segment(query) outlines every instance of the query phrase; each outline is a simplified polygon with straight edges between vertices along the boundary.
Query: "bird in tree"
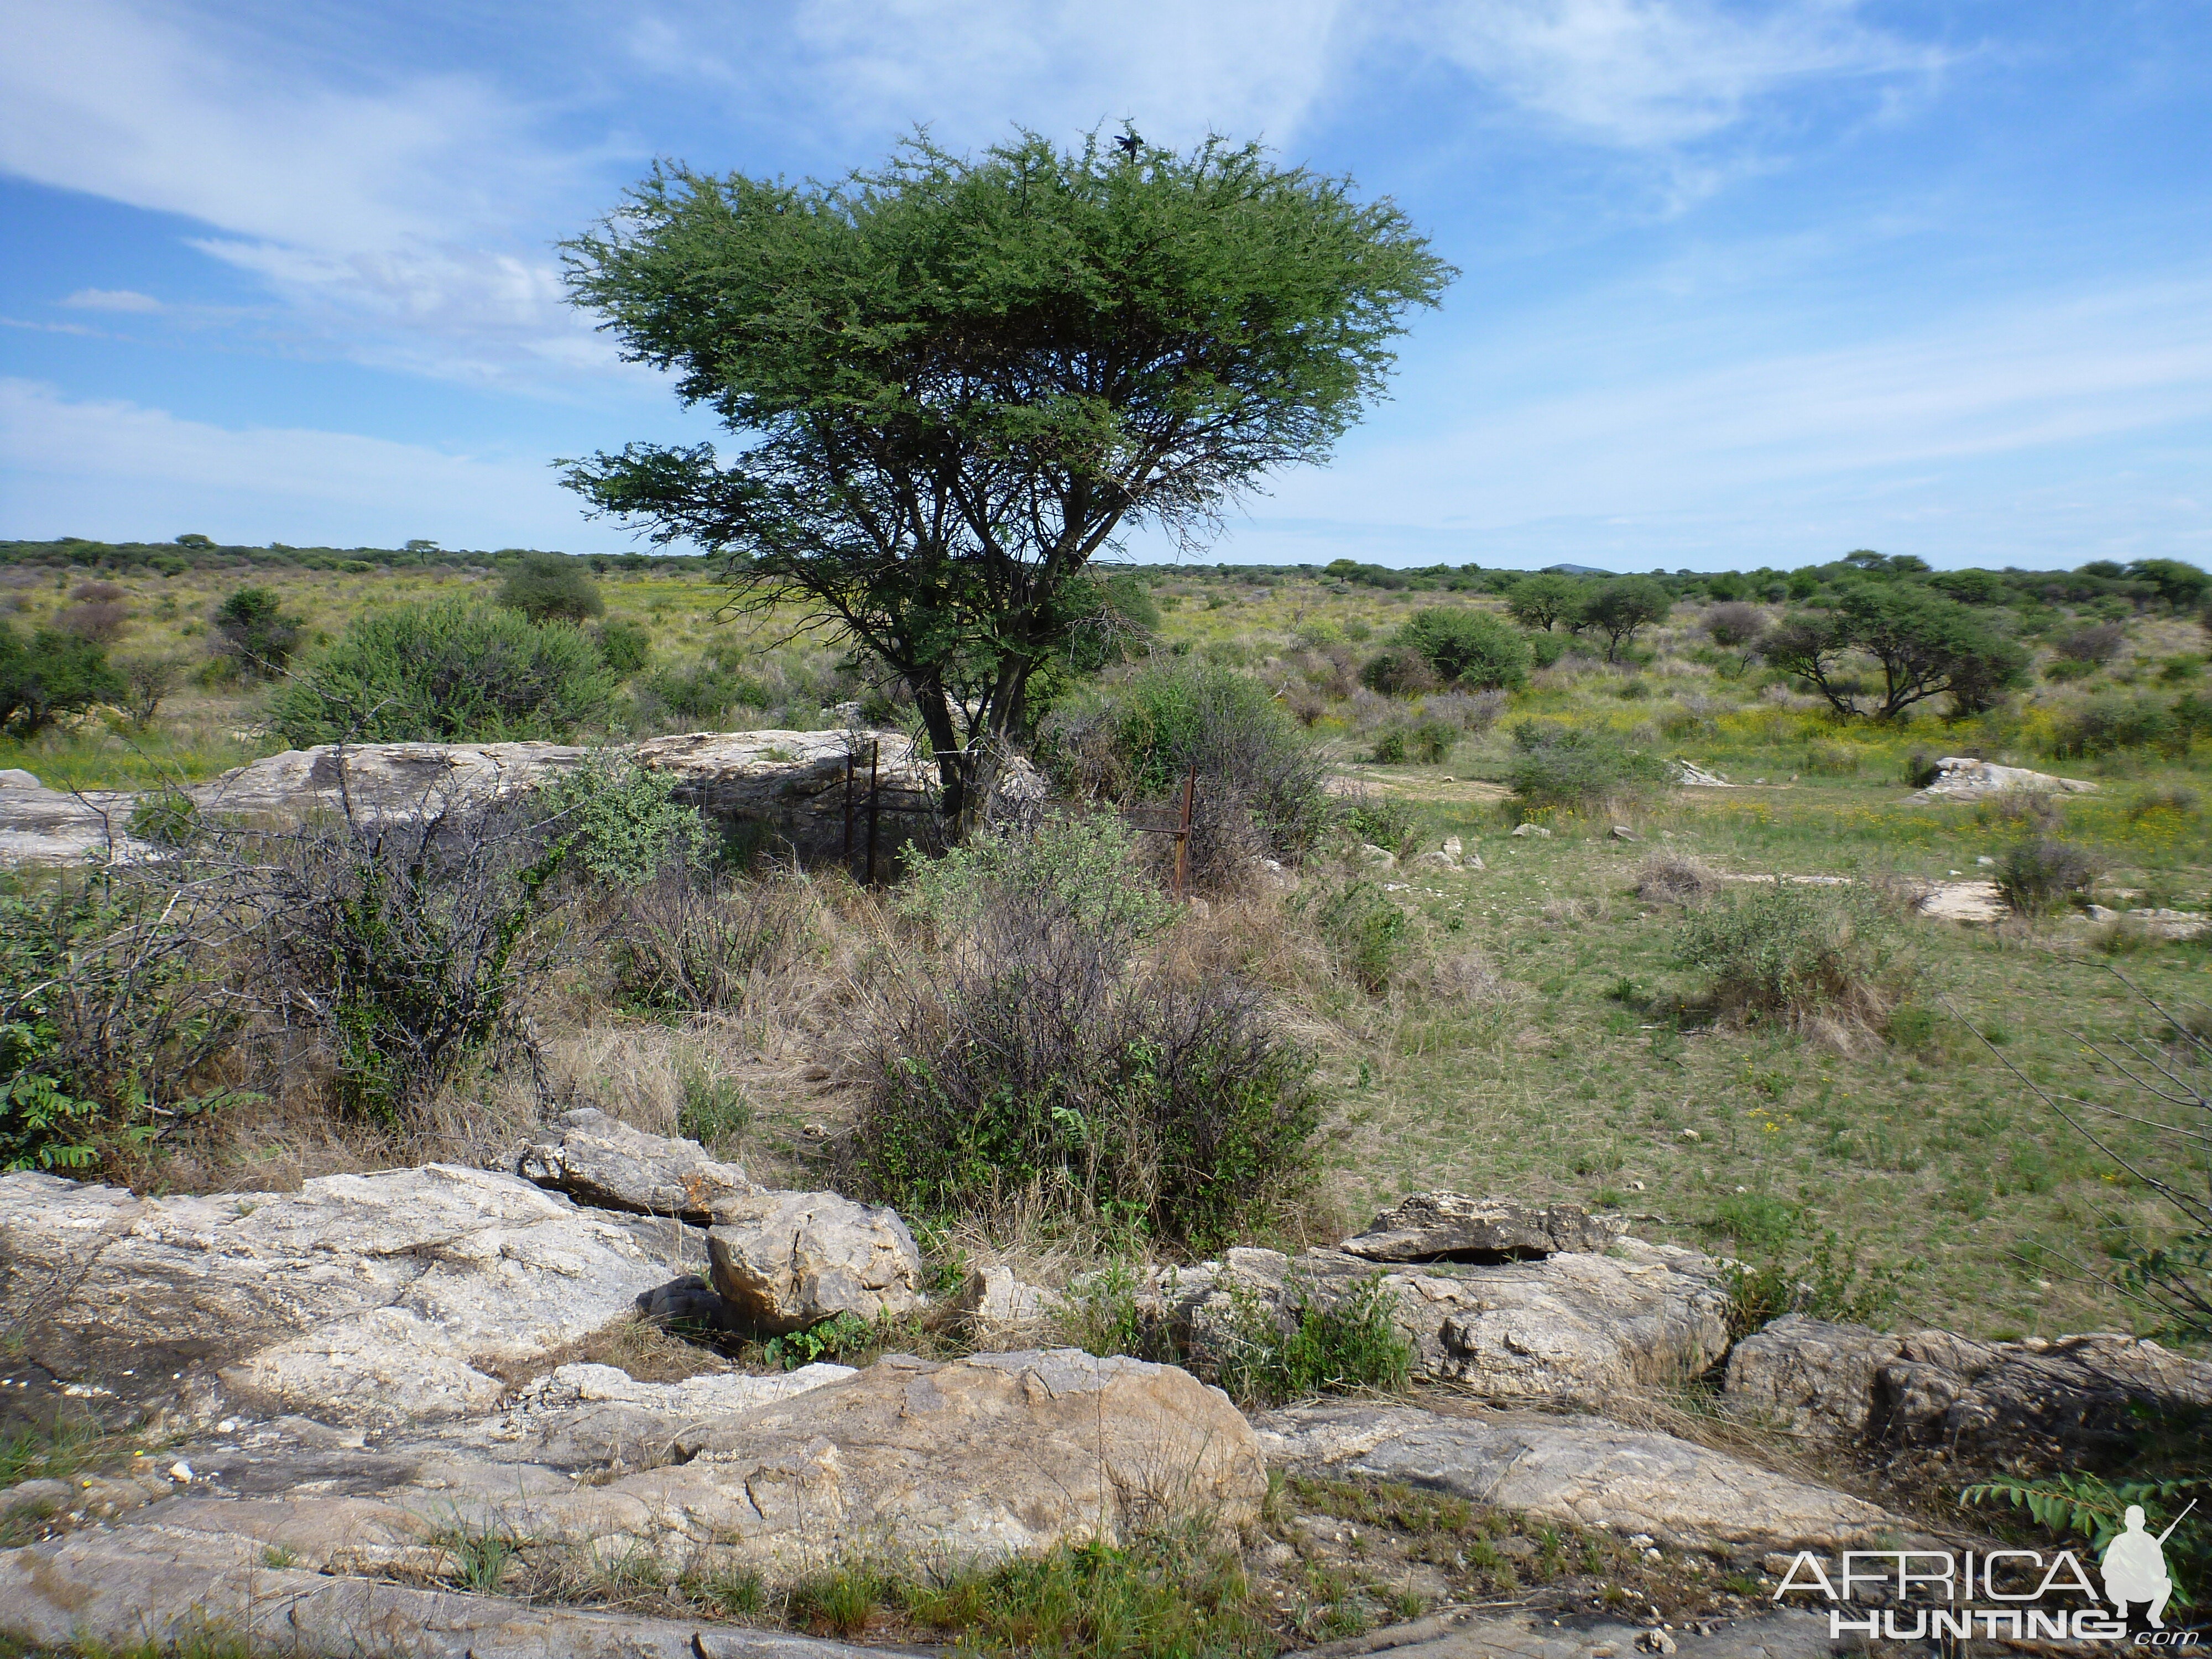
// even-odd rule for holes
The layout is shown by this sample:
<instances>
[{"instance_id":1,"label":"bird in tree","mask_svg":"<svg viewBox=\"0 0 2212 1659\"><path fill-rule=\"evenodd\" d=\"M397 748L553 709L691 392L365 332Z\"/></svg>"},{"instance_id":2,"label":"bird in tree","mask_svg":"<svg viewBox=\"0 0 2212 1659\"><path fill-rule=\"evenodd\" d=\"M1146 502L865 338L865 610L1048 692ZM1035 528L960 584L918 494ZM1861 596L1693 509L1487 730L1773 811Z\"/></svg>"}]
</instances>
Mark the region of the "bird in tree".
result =
<instances>
[{"instance_id":1,"label":"bird in tree","mask_svg":"<svg viewBox=\"0 0 2212 1659\"><path fill-rule=\"evenodd\" d=\"M1391 201L1360 201L1350 181L1275 165L1260 148L1211 138L1186 153L1143 146L1141 167L1091 138L1071 151L1026 133L971 158L913 137L880 168L819 185L657 167L600 226L563 245L568 289L616 335L626 357L674 373L680 398L709 407L741 441L731 452L641 444L564 464L568 484L663 543L687 538L718 556L736 609L768 611L841 634L907 684L936 751L947 814L963 832L980 813L1003 757L1024 732L1026 684L1083 618L1071 592L1091 561L1140 526L1195 549L1229 503L1285 465L1319 463L1384 384L1410 311L1436 304L1453 273Z\"/></svg>"}]
</instances>

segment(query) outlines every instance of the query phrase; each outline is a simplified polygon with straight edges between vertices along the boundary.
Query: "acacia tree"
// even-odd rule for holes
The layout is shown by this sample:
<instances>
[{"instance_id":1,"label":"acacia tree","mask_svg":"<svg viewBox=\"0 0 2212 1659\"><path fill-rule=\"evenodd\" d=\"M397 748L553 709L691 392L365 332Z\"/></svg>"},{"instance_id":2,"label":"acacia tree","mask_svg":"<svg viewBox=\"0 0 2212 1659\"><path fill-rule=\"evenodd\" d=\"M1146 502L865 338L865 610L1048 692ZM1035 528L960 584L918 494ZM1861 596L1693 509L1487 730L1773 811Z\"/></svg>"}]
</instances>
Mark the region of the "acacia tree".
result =
<instances>
[{"instance_id":1,"label":"acacia tree","mask_svg":"<svg viewBox=\"0 0 2212 1659\"><path fill-rule=\"evenodd\" d=\"M1132 527L1151 526L1190 547L1217 525L1221 507L1277 467L1322 461L1367 399L1380 394L1408 310L1435 303L1452 273L1390 201L1359 202L1348 182L1271 165L1258 148L1210 140L1188 154L1090 140L1073 153L1026 134L970 159L910 139L880 171L806 185L659 166L599 228L563 246L571 298L602 315L628 358L674 372L684 402L708 405L744 441L733 453L640 444L566 465L566 480L605 512L719 554L736 610L793 606L802 626L836 629L906 681L936 748L949 816L963 823L981 807L1006 742L1023 730L1027 681L1089 612L1083 568Z\"/></svg>"},{"instance_id":2,"label":"acacia tree","mask_svg":"<svg viewBox=\"0 0 2212 1659\"><path fill-rule=\"evenodd\" d=\"M1605 634L1608 641L1606 660L1615 661L1624 644L1631 644L1640 629L1664 620L1672 610L1672 600L1665 588L1648 577L1621 577L1600 583L1582 606L1582 624Z\"/></svg>"},{"instance_id":3,"label":"acacia tree","mask_svg":"<svg viewBox=\"0 0 2212 1659\"><path fill-rule=\"evenodd\" d=\"M1792 616L1765 636L1759 648L1768 662L1824 696L1836 714L1849 716L1869 713L1877 720L1891 720L1914 704L1948 691L1960 714L1981 713L2025 678L2028 655L2018 643L1998 632L1971 607L1915 587L1882 583L1854 587L1841 594L1831 612ZM1882 675L1878 696L1869 709L1864 701L1875 693L1850 667L1853 659L1869 659Z\"/></svg>"}]
</instances>

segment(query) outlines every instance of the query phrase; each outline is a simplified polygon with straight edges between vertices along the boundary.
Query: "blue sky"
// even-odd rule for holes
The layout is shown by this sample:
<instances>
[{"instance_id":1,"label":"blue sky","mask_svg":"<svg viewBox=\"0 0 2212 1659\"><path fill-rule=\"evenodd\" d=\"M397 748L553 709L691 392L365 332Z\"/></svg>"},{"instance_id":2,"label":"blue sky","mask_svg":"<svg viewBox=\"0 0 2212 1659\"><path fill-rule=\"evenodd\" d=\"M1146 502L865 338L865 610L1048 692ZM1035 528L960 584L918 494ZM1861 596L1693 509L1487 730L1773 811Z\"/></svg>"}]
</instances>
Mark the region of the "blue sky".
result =
<instances>
[{"instance_id":1,"label":"blue sky","mask_svg":"<svg viewBox=\"0 0 2212 1659\"><path fill-rule=\"evenodd\" d=\"M1395 393L1341 445L1334 465L1287 473L1233 514L1213 558L1705 568L1814 562L1864 545L1950 566L2212 555L2212 7L2199 0L1888 4L1840 0L1295 0L1053 4L824 0L797 4L167 0L0 0L0 535L163 538L191 529L228 541L623 550L628 533L585 519L548 462L635 438L690 441L713 430L565 307L551 244L605 212L657 155L758 173L827 176L877 161L915 122L965 149L1025 125L1069 140L1100 123L1182 145L1213 128L1397 198L1464 275L1404 342Z\"/></svg>"}]
</instances>

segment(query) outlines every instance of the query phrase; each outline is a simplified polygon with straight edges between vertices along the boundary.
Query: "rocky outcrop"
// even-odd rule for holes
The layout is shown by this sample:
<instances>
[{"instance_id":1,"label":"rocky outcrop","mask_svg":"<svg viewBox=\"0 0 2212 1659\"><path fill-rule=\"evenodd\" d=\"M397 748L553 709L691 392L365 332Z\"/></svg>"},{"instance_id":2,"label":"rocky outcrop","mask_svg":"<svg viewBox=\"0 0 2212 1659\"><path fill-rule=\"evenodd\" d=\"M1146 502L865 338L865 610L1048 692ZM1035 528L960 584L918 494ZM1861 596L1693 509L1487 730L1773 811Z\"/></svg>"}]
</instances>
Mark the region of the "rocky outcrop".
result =
<instances>
[{"instance_id":1,"label":"rocky outcrop","mask_svg":"<svg viewBox=\"0 0 2212 1659\"><path fill-rule=\"evenodd\" d=\"M1931 919L1968 924L1992 924L2004 920L2012 913L1998 882L1988 878L1937 882L1915 903L1916 913Z\"/></svg>"},{"instance_id":2,"label":"rocky outcrop","mask_svg":"<svg viewBox=\"0 0 2212 1659\"><path fill-rule=\"evenodd\" d=\"M1139 1526L1194 1518L1231 1531L1256 1521L1268 1483L1256 1436L1225 1396L1174 1368L1063 1350L984 1355L944 1365L893 1357L859 1373L819 1366L785 1377L710 1376L669 1385L640 1384L604 1366L563 1366L498 1414L422 1431L345 1435L293 1419L239 1426L176 1449L192 1476L177 1492L127 1515L112 1534L86 1533L0 1556L0 1627L43 1633L45 1618L71 1598L83 1609L108 1537L131 1559L161 1560L173 1550L198 1571L140 1580L139 1604L156 1629L198 1606L214 1614L229 1607L227 1563L283 1563L270 1571L421 1580L453 1571L454 1536L511 1539L520 1557L557 1564L571 1553L650 1559L697 1573L753 1570L780 1583L865 1551L889 1559L991 1561L1089 1538L1115 1541Z\"/></svg>"},{"instance_id":3,"label":"rocky outcrop","mask_svg":"<svg viewBox=\"0 0 2212 1659\"><path fill-rule=\"evenodd\" d=\"M2188 912L2164 907L2136 907L2123 912L2095 902L2087 906L2086 914L2091 921L2133 928L2143 934L2171 940L2201 939L2212 933L2212 919L2203 913Z\"/></svg>"},{"instance_id":4,"label":"rocky outcrop","mask_svg":"<svg viewBox=\"0 0 2212 1659\"><path fill-rule=\"evenodd\" d=\"M938 778L933 763L901 732L837 730L694 732L655 738L617 752L674 778L674 796L720 823L757 825L811 857L842 852L848 756L860 757L853 804L864 811L869 753L877 752L878 838L884 857L918 831L932 808ZM185 791L200 811L252 822L294 822L318 813L344 813L365 826L416 820L466 804L492 802L528 793L600 752L580 746L537 742L477 744L380 743L319 745L267 757ZM72 863L94 854L130 860L152 855L156 849L129 839L125 830L137 798L122 793L77 796L44 788L30 783L0 789L0 863Z\"/></svg>"},{"instance_id":5,"label":"rocky outcrop","mask_svg":"<svg viewBox=\"0 0 2212 1659\"><path fill-rule=\"evenodd\" d=\"M119 1189L27 1172L0 1177L0 1303L19 1315L29 1355L52 1372L109 1397L176 1407L170 1382L204 1392L210 1373L219 1373L222 1394L264 1408L362 1424L416 1421L484 1410L507 1387L487 1366L525 1362L606 1324L670 1274L624 1218L586 1212L515 1176L443 1165L307 1181L299 1192L143 1199Z\"/></svg>"},{"instance_id":6,"label":"rocky outcrop","mask_svg":"<svg viewBox=\"0 0 2212 1659\"><path fill-rule=\"evenodd\" d=\"M273 1543L243 1513L203 1510L165 1525L77 1532L41 1545L0 1553L0 1632L51 1651L167 1650L192 1647L210 1627L242 1638L254 1649L306 1655L409 1654L411 1659L852 1659L879 1650L771 1631L553 1606L325 1573L289 1545ZM312 1531L314 1506L302 1503L297 1520Z\"/></svg>"},{"instance_id":7,"label":"rocky outcrop","mask_svg":"<svg viewBox=\"0 0 2212 1659\"><path fill-rule=\"evenodd\" d=\"M1270 1462L1303 1474L1360 1474L1583 1527L1646 1534L1666 1546L1753 1556L1777 1548L1849 1549L1899 1523L1877 1506L1665 1435L1634 1430L1601 1419L1555 1417L1525 1411L1450 1417L1405 1407L1333 1403L1291 1407L1258 1419L1261 1442Z\"/></svg>"},{"instance_id":8,"label":"rocky outcrop","mask_svg":"<svg viewBox=\"0 0 2212 1659\"><path fill-rule=\"evenodd\" d=\"M1495 1263L1510 1260L1535 1260L1562 1252L1601 1251L1612 1242L1616 1231L1595 1223L1581 1209L1570 1205L1534 1206L1507 1199L1476 1199L1453 1192L1417 1194L1378 1215L1366 1230L1340 1243L1342 1251L1371 1261Z\"/></svg>"},{"instance_id":9,"label":"rocky outcrop","mask_svg":"<svg viewBox=\"0 0 2212 1659\"><path fill-rule=\"evenodd\" d=\"M1971 800L2012 792L2039 793L2094 793L2099 787L2095 782L2043 774L2026 769L2000 765L1977 758L1954 757L1938 760L1936 778L1911 798L1920 800Z\"/></svg>"},{"instance_id":10,"label":"rocky outcrop","mask_svg":"<svg viewBox=\"0 0 2212 1659\"><path fill-rule=\"evenodd\" d=\"M761 1191L739 1167L711 1159L696 1141L645 1133L595 1109L583 1108L563 1113L555 1126L557 1132L524 1151L518 1173L538 1184L559 1188L591 1205L676 1217L703 1225L713 1220L720 1205Z\"/></svg>"},{"instance_id":11,"label":"rocky outcrop","mask_svg":"<svg viewBox=\"0 0 2212 1659\"><path fill-rule=\"evenodd\" d=\"M1242 1341L1255 1308L1288 1325L1303 1304L1328 1304L1370 1283L1379 1285L1396 1328L1413 1347L1415 1376L1459 1383L1487 1400L1597 1406L1626 1388L1671 1382L1711 1370L1729 1351L1721 1265L1692 1251L1622 1237L1595 1252L1563 1252L1540 1259L1479 1262L1436 1261L1395 1268L1343 1250L1309 1250L1294 1258L1267 1250L1240 1249L1177 1274L1164 1299L1170 1329L1201 1364L1217 1364ZM1544 1225L1529 1210L1518 1228L1459 1236L1516 1239L1532 1249ZM1376 1237L1417 1241L1455 1236L1408 1226L1387 1228ZM1552 1222L1569 1236L1577 1224L1561 1209ZM1390 1215L1435 1213L1401 1206Z\"/></svg>"},{"instance_id":12,"label":"rocky outcrop","mask_svg":"<svg viewBox=\"0 0 2212 1659\"><path fill-rule=\"evenodd\" d=\"M2071 1468L2127 1452L2144 1423L2212 1409L2212 1363L2178 1355L2155 1343L2112 1332L1989 1344L1938 1330L1889 1334L1792 1315L1738 1343L1729 1359L1723 1402L1731 1412L1817 1439L1943 1445L2014 1463Z\"/></svg>"},{"instance_id":13,"label":"rocky outcrop","mask_svg":"<svg viewBox=\"0 0 2212 1659\"><path fill-rule=\"evenodd\" d=\"M904 1224L890 1207L866 1206L830 1193L763 1192L726 1201L708 1236L714 1287L741 1322L763 1334L786 1333L848 1312L872 1321L923 1307L920 1255Z\"/></svg>"},{"instance_id":14,"label":"rocky outcrop","mask_svg":"<svg viewBox=\"0 0 2212 1659\"><path fill-rule=\"evenodd\" d=\"M17 775L30 781L0 788L0 865L79 865L94 859L132 862L153 854L157 849L129 836L128 823L137 800L133 795L111 792L88 792L81 795L41 787L32 774L19 771Z\"/></svg>"}]
</instances>

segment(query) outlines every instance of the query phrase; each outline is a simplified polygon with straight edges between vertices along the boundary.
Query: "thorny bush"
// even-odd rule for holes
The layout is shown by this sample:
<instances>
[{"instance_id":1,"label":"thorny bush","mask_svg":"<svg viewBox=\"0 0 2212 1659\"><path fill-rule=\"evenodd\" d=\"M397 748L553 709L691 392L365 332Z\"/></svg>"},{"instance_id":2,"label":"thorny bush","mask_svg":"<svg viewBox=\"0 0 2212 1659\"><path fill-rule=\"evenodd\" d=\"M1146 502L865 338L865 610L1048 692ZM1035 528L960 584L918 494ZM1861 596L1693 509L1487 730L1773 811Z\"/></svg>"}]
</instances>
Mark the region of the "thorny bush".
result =
<instances>
[{"instance_id":1,"label":"thorny bush","mask_svg":"<svg viewBox=\"0 0 2212 1659\"><path fill-rule=\"evenodd\" d=\"M855 1176L877 1195L925 1215L993 1207L1035 1194L1074 1217L1132 1216L1154 1237L1205 1249L1266 1219L1309 1177L1318 1120L1312 1057L1284 1036L1257 988L1230 972L1192 975L1136 951L1153 915L1106 895L1141 882L1120 832L1060 823L1041 835L1093 848L1098 868L1078 876L1054 851L988 852L950 872L933 920L939 951L927 969L901 975L880 999L866 1041L871 1083L854 1137Z\"/></svg>"}]
</instances>

